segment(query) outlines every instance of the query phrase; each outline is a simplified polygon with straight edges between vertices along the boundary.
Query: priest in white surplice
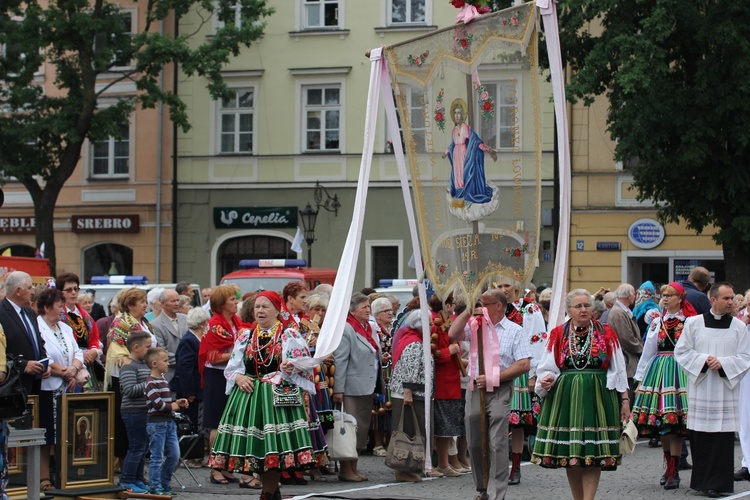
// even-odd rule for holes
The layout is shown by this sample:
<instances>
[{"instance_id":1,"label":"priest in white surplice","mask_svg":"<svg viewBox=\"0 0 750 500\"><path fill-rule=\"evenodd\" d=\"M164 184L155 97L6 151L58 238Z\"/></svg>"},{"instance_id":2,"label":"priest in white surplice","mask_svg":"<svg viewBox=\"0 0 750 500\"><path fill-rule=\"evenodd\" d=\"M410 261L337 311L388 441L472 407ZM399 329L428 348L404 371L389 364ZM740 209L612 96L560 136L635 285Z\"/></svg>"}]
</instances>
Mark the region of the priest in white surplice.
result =
<instances>
[{"instance_id":1,"label":"priest in white surplice","mask_svg":"<svg viewBox=\"0 0 750 500\"><path fill-rule=\"evenodd\" d=\"M726 283L717 283L710 288L709 297L712 307L708 313L688 318L674 352L675 359L683 368L689 377L688 394L688 426L694 465L692 472L690 488L714 498L733 491L734 433L739 430L739 383L750 366L750 340L744 323L730 314L734 293L732 286Z\"/></svg>"}]
</instances>

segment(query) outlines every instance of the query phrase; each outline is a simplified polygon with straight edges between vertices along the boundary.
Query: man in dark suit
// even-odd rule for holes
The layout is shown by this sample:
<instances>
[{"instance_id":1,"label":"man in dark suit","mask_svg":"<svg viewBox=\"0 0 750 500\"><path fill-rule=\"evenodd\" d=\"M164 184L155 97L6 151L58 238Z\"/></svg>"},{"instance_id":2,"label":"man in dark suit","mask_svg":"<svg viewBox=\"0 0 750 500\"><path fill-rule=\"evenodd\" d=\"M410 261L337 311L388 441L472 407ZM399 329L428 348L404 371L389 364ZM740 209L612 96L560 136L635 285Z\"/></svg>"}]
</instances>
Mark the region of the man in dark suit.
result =
<instances>
[{"instance_id":1,"label":"man in dark suit","mask_svg":"<svg viewBox=\"0 0 750 500\"><path fill-rule=\"evenodd\" d=\"M186 315L178 312L179 308L179 294L174 290L164 290L160 295L159 300L162 307L162 313L151 322L157 341L159 347L163 347L168 351L169 363L168 373L164 376L167 380L171 380L174 375L175 369L175 355L178 346L183 336L187 331L187 319Z\"/></svg>"},{"instance_id":2,"label":"man in dark suit","mask_svg":"<svg viewBox=\"0 0 750 500\"><path fill-rule=\"evenodd\" d=\"M96 321L107 316L104 306L94 300L90 314L92 318ZM96 290L92 289L88 289L84 291L91 294L95 300L96 294ZM103 334L105 337L107 332L102 333L100 330L100 341Z\"/></svg>"},{"instance_id":3,"label":"man in dark suit","mask_svg":"<svg viewBox=\"0 0 750 500\"><path fill-rule=\"evenodd\" d=\"M705 292L708 287L711 278L710 273L706 268L697 265L690 273L687 281L681 283L685 289L686 295L686 299L694 308L699 316L708 312L711 310L711 304Z\"/></svg>"},{"instance_id":4,"label":"man in dark suit","mask_svg":"<svg viewBox=\"0 0 750 500\"><path fill-rule=\"evenodd\" d=\"M45 367L38 361L47 358L44 343L40 335L36 315L30 307L33 288L31 277L27 273L20 271L14 271L6 276L5 285L6 296L0 303L0 324L5 332L7 343L7 353L22 357L20 364L23 371L22 381L27 394L39 394L41 386L41 378L47 378L50 374L50 366Z\"/></svg>"}]
</instances>

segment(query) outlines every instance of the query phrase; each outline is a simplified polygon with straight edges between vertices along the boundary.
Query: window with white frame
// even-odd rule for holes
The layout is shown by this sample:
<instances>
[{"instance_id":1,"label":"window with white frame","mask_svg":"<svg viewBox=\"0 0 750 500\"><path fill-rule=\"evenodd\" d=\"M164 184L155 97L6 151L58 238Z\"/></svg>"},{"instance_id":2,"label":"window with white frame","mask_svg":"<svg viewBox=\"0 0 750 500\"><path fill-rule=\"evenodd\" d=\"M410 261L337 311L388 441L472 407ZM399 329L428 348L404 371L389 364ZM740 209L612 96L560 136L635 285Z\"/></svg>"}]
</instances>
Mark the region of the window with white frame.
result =
<instances>
[{"instance_id":1,"label":"window with white frame","mask_svg":"<svg viewBox=\"0 0 750 500\"><path fill-rule=\"evenodd\" d=\"M490 98L495 104L495 116L488 119L480 115L476 118L479 122L480 137L489 145L495 149L508 150L515 146L520 147L521 143L521 120L520 104L521 100L519 83L516 78L487 82L482 82Z\"/></svg>"},{"instance_id":2,"label":"window with white frame","mask_svg":"<svg viewBox=\"0 0 750 500\"><path fill-rule=\"evenodd\" d=\"M119 13L120 19L120 28L110 33L104 33L96 35L94 41L94 50L98 53L114 47L111 65L111 69L123 68L127 68L131 67L131 60L120 47L127 45L127 41L131 38L136 29L135 22L136 19L135 12L131 10L124 10Z\"/></svg>"},{"instance_id":3,"label":"window with white frame","mask_svg":"<svg viewBox=\"0 0 750 500\"><path fill-rule=\"evenodd\" d=\"M388 0L388 25L411 24L422 24L426 22L426 5L428 0Z\"/></svg>"},{"instance_id":4,"label":"window with white frame","mask_svg":"<svg viewBox=\"0 0 750 500\"><path fill-rule=\"evenodd\" d=\"M340 0L303 0L303 25L304 29L334 29L340 27L340 18L339 14Z\"/></svg>"},{"instance_id":5,"label":"window with white frame","mask_svg":"<svg viewBox=\"0 0 750 500\"><path fill-rule=\"evenodd\" d=\"M233 90L233 96L229 99L222 99L219 103L219 152L224 154L237 153L253 153L254 149L254 88L239 88Z\"/></svg>"},{"instance_id":6,"label":"window with white frame","mask_svg":"<svg viewBox=\"0 0 750 500\"><path fill-rule=\"evenodd\" d=\"M119 137L111 136L104 141L92 144L91 149L91 173L93 178L120 178L129 176L130 156L130 125L126 124L121 127Z\"/></svg>"},{"instance_id":7,"label":"window with white frame","mask_svg":"<svg viewBox=\"0 0 750 500\"><path fill-rule=\"evenodd\" d=\"M303 149L308 152L327 151L340 151L341 123L342 106L341 101L341 85L322 85L320 86L306 86L302 87L303 117Z\"/></svg>"},{"instance_id":8,"label":"window with white frame","mask_svg":"<svg viewBox=\"0 0 750 500\"><path fill-rule=\"evenodd\" d=\"M406 87L405 96L404 96L406 108L409 116L412 135L414 140L415 148L418 153L422 153L426 152L426 131L424 113L425 107L429 107L426 102L424 93L411 87ZM403 132L403 125L400 114L397 110L397 117L402 144L405 149L406 147L405 138ZM389 143L386 148L387 152L391 152L393 148L393 141L389 132Z\"/></svg>"},{"instance_id":9,"label":"window with white frame","mask_svg":"<svg viewBox=\"0 0 750 500\"><path fill-rule=\"evenodd\" d=\"M218 20L218 9L215 13L214 24L216 30L224 27L228 24L237 28L242 27L242 4L237 0L229 0L226 14L229 16L230 20L228 23L223 21ZM214 1L214 6L217 10L219 6L218 1Z\"/></svg>"}]
</instances>

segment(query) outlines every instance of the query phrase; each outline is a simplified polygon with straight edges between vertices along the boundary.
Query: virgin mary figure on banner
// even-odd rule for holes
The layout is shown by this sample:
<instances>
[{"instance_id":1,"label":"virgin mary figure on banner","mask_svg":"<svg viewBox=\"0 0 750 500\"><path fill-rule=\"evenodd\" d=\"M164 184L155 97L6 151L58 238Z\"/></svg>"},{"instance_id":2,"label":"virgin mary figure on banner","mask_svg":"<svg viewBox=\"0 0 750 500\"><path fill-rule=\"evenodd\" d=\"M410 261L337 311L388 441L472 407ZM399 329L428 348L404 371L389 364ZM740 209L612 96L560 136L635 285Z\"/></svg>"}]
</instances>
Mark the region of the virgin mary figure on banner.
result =
<instances>
[{"instance_id":1,"label":"virgin mary figure on banner","mask_svg":"<svg viewBox=\"0 0 750 500\"><path fill-rule=\"evenodd\" d=\"M455 125L451 134L451 141L443 157L448 157L452 168L451 174L449 196L449 209L452 214L461 219L468 221L479 220L497 210L499 203L499 189L486 181L484 169L484 154L489 153L493 160L497 162L497 154L493 149L485 144L477 134L465 121L468 114L466 101L458 97L451 104L450 111Z\"/></svg>"}]
</instances>

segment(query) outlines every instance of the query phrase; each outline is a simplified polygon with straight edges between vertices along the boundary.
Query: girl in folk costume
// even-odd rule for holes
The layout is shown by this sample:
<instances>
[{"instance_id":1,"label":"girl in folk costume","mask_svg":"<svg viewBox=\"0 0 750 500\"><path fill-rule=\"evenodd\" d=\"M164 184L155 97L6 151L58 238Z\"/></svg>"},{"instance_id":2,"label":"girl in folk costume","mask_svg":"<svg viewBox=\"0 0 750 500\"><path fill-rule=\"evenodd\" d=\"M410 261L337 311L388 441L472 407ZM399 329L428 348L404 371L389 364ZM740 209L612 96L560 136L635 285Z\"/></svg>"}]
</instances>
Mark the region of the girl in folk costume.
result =
<instances>
[{"instance_id":1,"label":"girl in folk costume","mask_svg":"<svg viewBox=\"0 0 750 500\"><path fill-rule=\"evenodd\" d=\"M502 275L495 287L502 289L508 300L506 315L508 319L522 327L528 338L532 354L530 371L516 378L513 383L513 391L509 421L512 437L511 445L512 457L512 467L509 478L508 485L519 485L521 476L520 464L524 443L524 434L532 435L536 434L536 424L541 407L540 402L533 389L536 381L536 368L546 345L547 329L541 310L538 305L530 299L522 298L520 294L521 290L519 283Z\"/></svg>"},{"instance_id":2,"label":"girl in folk costume","mask_svg":"<svg viewBox=\"0 0 750 500\"><path fill-rule=\"evenodd\" d=\"M593 298L586 290L576 289L567 294L565 303L570 319L550 332L547 346L537 366L536 393L545 398L540 417L531 461L547 468L565 467L574 500L594 499L602 470L614 470L621 461L619 443L621 421L630 417L630 408L627 394L628 386L624 357L616 333L606 325L592 319Z\"/></svg>"},{"instance_id":3,"label":"girl in folk costume","mask_svg":"<svg viewBox=\"0 0 750 500\"><path fill-rule=\"evenodd\" d=\"M305 341L298 332L287 311L283 310L281 298L273 291L262 291L255 298L255 317L257 324L254 330L242 330L235 344L225 371L228 401L220 422L218 433L208 462L212 468L260 474L263 487L261 500L282 499L278 485L281 471L291 468L303 470L324 465L327 452L313 453L307 416L301 393L315 391L312 370L298 370L292 360L310 356Z\"/></svg>"},{"instance_id":4,"label":"girl in folk costume","mask_svg":"<svg viewBox=\"0 0 750 500\"><path fill-rule=\"evenodd\" d=\"M103 347L100 337L100 333L96 323L90 315L78 303L78 298L80 287L78 276L72 273L64 273L57 277L54 283L54 287L61 291L65 299L65 307L60 320L73 330L78 347L83 350L84 361L91 377L87 389L92 390L101 390L104 376L104 368L100 362L103 352ZM48 283L48 288L53 284Z\"/></svg>"},{"instance_id":5,"label":"girl in folk costume","mask_svg":"<svg viewBox=\"0 0 750 500\"><path fill-rule=\"evenodd\" d=\"M664 308L663 312L650 323L643 351L634 379L641 382L635 394L633 409L633 420L642 435L660 434L666 469L659 483L666 489L678 489L680 482L678 467L682 446L681 437L687 434L686 422L688 406L687 393L687 375L674 359L674 349L681 335L686 318L697 314L694 308L686 299L685 289L679 283L673 282L661 287L661 294Z\"/></svg>"}]
</instances>

